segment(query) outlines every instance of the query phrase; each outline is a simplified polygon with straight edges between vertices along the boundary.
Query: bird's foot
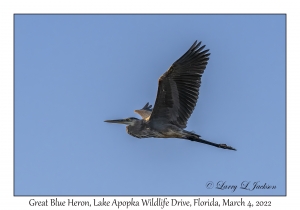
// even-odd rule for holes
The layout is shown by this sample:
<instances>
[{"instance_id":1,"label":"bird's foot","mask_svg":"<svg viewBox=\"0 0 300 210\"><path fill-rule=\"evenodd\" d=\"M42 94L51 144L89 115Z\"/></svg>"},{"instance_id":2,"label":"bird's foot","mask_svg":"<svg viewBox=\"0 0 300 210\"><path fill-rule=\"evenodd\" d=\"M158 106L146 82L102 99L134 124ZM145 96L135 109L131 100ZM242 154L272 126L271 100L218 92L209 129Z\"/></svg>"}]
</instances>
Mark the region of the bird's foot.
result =
<instances>
[{"instance_id":1,"label":"bird's foot","mask_svg":"<svg viewBox=\"0 0 300 210\"><path fill-rule=\"evenodd\" d=\"M235 150L237 149L230 147L232 146L228 146L225 144L219 144L219 147L224 149Z\"/></svg>"}]
</instances>

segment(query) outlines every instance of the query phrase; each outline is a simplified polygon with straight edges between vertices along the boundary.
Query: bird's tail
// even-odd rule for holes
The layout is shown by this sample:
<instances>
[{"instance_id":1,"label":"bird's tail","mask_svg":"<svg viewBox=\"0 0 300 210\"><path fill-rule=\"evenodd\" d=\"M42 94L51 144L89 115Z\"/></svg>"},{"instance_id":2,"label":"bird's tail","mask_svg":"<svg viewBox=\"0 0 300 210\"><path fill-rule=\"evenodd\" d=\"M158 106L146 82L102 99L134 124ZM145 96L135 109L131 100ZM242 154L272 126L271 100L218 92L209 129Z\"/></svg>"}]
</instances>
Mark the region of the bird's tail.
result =
<instances>
[{"instance_id":1,"label":"bird's tail","mask_svg":"<svg viewBox=\"0 0 300 210\"><path fill-rule=\"evenodd\" d=\"M184 139L187 139L188 140L197 142L206 144L220 148L232 150L236 150L237 149L230 147L232 146L228 146L225 144L219 144L208 141L205 140L200 138L201 136L193 132L188 131L184 130Z\"/></svg>"}]
</instances>

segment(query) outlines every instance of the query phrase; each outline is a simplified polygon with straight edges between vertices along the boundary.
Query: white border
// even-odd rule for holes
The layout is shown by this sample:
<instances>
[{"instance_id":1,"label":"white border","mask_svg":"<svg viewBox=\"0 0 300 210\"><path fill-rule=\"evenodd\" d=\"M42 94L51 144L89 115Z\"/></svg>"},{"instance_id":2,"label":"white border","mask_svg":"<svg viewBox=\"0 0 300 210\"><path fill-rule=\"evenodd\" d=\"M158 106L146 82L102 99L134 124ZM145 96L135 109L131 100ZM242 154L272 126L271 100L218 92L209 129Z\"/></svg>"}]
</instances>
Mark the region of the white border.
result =
<instances>
[{"instance_id":1,"label":"white border","mask_svg":"<svg viewBox=\"0 0 300 210\"><path fill-rule=\"evenodd\" d=\"M0 205L1 209L22 209L33 208L28 205L28 201L33 197L14 197L13 194L13 14L18 13L198 13L215 13L287 13L287 36L288 52L287 67L289 67L287 73L287 99L288 103L287 110L288 139L287 143L288 155L287 153L288 165L287 197L245 197L244 199L253 203L257 200L271 200L274 207L298 206L297 199L297 195L299 183L297 179L299 172L299 163L297 154L299 153L299 124L297 119L300 119L298 110L300 106L299 99L300 92L299 81L299 48L299 12L296 1L271 1L255 0L247 1L221 0L201 1L197 0L193 1L159 1L155 0L149 1L134 1L130 0L124 1L101 1L97 0L89 1L71 1L53 0L49 1L31 0L24 1L18 0L2 0L0 4L1 15L0 22L1 33L0 44L0 102L0 141L1 139L0 154L1 175L0 184ZM78 200L92 200L92 197L74 197ZM227 197L233 200L238 200L238 197ZM224 197L214 197L218 200L222 200ZM67 200L70 197L59 197ZM38 197L39 200L48 197ZM194 198L188 197L183 197L191 200ZM205 199L212 199L212 197L205 197ZM109 200L114 198L105 197ZM121 200L123 197L116 197ZM125 201L129 197L124 197ZM170 200L175 197L169 197Z\"/></svg>"}]
</instances>

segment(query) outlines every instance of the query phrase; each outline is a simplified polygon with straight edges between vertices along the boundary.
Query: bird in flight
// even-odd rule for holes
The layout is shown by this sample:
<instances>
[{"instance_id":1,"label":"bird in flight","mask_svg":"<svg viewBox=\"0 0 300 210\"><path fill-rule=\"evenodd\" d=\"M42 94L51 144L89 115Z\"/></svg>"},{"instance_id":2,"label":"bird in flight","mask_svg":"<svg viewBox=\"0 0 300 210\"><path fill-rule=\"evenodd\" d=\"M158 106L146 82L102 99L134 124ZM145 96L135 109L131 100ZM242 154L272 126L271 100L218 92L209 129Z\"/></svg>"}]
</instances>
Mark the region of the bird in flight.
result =
<instances>
[{"instance_id":1,"label":"bird in flight","mask_svg":"<svg viewBox=\"0 0 300 210\"><path fill-rule=\"evenodd\" d=\"M152 137L157 138L179 138L206 144L220 148L231 150L236 150L236 149L225 144L218 144L202 139L201 136L193 132L185 130L187 122L193 111L197 103L202 74L203 74L209 59L208 49L204 50L205 45L201 46L201 42L195 41L185 54L172 64L170 68L159 78L157 95L154 107L148 103L141 109L134 111L143 118L139 119L132 117L124 119L112 120L106 120L107 123L113 123L126 124L126 130L128 134L138 138L148 138Z\"/></svg>"}]
</instances>

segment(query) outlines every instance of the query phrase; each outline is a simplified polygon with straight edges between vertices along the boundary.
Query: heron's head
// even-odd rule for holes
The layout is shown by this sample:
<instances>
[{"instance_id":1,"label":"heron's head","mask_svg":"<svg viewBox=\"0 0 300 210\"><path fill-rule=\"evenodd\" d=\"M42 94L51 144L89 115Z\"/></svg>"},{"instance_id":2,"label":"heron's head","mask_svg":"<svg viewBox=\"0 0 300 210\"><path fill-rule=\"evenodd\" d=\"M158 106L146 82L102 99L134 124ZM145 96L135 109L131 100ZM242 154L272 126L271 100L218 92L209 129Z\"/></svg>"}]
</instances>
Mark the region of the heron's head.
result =
<instances>
[{"instance_id":1,"label":"heron's head","mask_svg":"<svg viewBox=\"0 0 300 210\"><path fill-rule=\"evenodd\" d=\"M125 119L111 120L106 120L103 122L112 123L124 124L129 125L135 125L133 124L137 121L139 121L139 119L132 117L130 117Z\"/></svg>"}]
</instances>

